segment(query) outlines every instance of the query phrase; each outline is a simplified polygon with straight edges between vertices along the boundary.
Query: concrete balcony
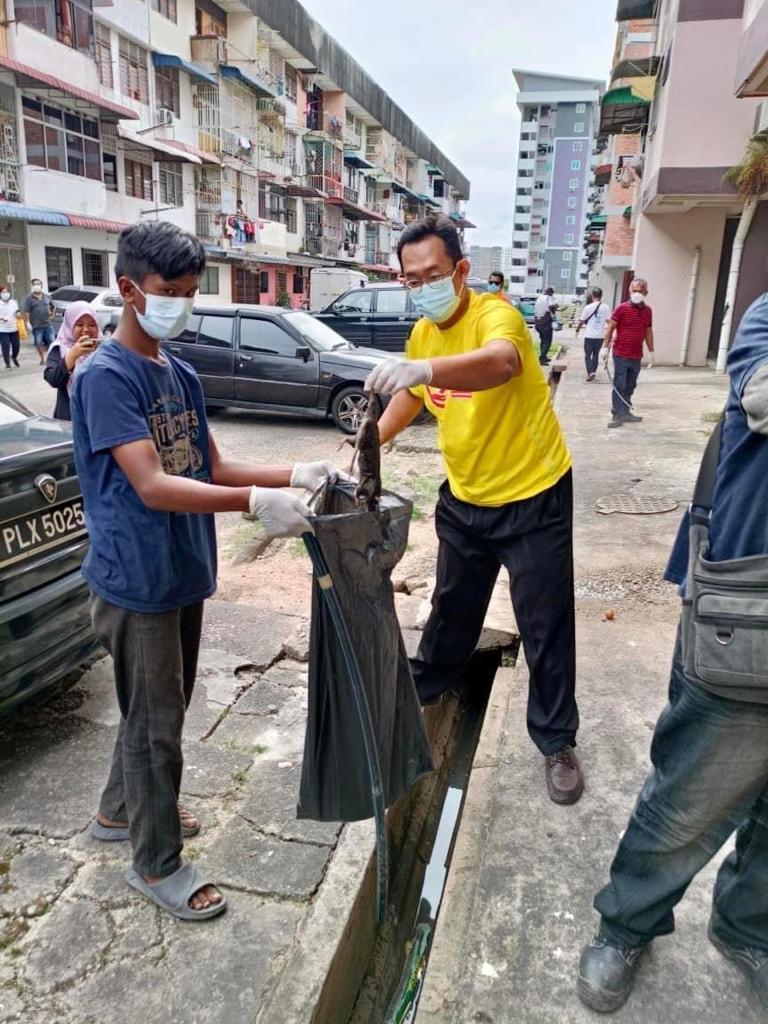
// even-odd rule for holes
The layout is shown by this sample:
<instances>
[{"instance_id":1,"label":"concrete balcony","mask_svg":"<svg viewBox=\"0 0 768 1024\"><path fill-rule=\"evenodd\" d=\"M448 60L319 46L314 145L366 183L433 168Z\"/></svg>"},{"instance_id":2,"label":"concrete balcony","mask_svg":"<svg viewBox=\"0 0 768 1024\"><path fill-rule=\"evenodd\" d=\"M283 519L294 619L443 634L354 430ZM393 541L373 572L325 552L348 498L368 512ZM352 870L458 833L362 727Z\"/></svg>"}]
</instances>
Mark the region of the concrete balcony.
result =
<instances>
[{"instance_id":1,"label":"concrete balcony","mask_svg":"<svg viewBox=\"0 0 768 1024\"><path fill-rule=\"evenodd\" d=\"M515 212L514 219L514 225L516 229L518 225L527 230L531 222L531 210L529 209L526 213Z\"/></svg>"},{"instance_id":2,"label":"concrete balcony","mask_svg":"<svg viewBox=\"0 0 768 1024\"><path fill-rule=\"evenodd\" d=\"M535 171L536 161L535 159L528 159L520 158L518 161L518 167L517 165L518 173L523 170L527 171Z\"/></svg>"},{"instance_id":3,"label":"concrete balcony","mask_svg":"<svg viewBox=\"0 0 768 1024\"><path fill-rule=\"evenodd\" d=\"M513 242L529 242L529 233L528 229L523 231L513 231Z\"/></svg>"},{"instance_id":4,"label":"concrete balcony","mask_svg":"<svg viewBox=\"0 0 768 1024\"><path fill-rule=\"evenodd\" d=\"M537 121L527 121L521 123L521 132L528 133L534 133L538 132L539 125Z\"/></svg>"}]
</instances>

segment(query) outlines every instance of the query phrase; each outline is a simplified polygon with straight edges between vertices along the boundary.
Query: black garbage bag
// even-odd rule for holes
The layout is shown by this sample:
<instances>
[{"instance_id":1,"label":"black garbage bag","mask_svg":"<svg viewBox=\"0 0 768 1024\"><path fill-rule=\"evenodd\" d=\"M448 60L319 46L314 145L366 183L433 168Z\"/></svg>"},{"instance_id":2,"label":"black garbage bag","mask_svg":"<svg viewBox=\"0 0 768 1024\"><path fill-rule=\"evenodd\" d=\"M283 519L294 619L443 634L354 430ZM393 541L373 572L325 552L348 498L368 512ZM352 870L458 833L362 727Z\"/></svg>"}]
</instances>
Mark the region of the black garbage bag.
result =
<instances>
[{"instance_id":1,"label":"black garbage bag","mask_svg":"<svg viewBox=\"0 0 768 1024\"><path fill-rule=\"evenodd\" d=\"M404 796L415 781L433 767L420 707L395 611L390 575L406 549L412 503L385 491L378 512L360 511L355 504L353 486L338 483L326 488L316 505L315 534L334 584L361 672L380 764L384 802L388 807ZM324 821L357 821L374 815L370 778L361 725L341 647L328 607L314 578L309 667L309 701L298 817Z\"/></svg>"}]
</instances>

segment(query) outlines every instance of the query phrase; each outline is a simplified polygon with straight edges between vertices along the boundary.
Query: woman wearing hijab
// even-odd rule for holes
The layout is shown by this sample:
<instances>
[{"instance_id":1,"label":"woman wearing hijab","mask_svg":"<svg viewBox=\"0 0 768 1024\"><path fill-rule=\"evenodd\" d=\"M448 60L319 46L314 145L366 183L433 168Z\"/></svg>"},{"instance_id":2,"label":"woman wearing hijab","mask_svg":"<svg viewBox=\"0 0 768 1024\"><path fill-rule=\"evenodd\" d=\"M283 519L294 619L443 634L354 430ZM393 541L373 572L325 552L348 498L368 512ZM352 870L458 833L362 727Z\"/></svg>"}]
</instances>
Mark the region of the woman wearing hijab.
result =
<instances>
[{"instance_id":1,"label":"woman wearing hijab","mask_svg":"<svg viewBox=\"0 0 768 1024\"><path fill-rule=\"evenodd\" d=\"M57 397L53 416L58 419L70 420L70 391L73 377L79 365L94 352L98 344L100 332L99 325L92 307L86 301L77 301L70 304L66 310L55 341L48 351L44 373L44 378L52 387L57 389Z\"/></svg>"}]
</instances>

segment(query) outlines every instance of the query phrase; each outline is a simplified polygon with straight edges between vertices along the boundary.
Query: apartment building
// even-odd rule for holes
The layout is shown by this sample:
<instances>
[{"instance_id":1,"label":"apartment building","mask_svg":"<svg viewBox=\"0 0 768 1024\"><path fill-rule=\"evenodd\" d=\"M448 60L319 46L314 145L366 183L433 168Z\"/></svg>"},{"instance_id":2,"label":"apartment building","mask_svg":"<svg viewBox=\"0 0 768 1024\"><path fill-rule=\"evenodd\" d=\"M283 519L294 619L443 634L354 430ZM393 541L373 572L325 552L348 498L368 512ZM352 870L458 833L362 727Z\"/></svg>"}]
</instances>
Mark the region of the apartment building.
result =
<instances>
[{"instance_id":1,"label":"apartment building","mask_svg":"<svg viewBox=\"0 0 768 1024\"><path fill-rule=\"evenodd\" d=\"M601 127L614 135L614 177L625 146L633 147L631 166L622 183L631 197L624 211L631 233L618 241L623 248L633 244L629 270L649 279L655 326L657 359L662 362L701 365L716 358L727 311L733 306L727 295L735 238L744 205L726 176L729 169L741 161L746 144L756 128L758 100L736 97L737 66L744 23L744 0L618 0L619 40L635 33L642 51L627 56L614 67L614 84L602 101ZM625 198L614 190L608 199L608 212L615 217ZM603 271L608 280L617 268L609 262ZM652 53L643 55L651 36ZM611 257L606 236L605 260Z\"/></svg>"},{"instance_id":2,"label":"apartment building","mask_svg":"<svg viewBox=\"0 0 768 1024\"><path fill-rule=\"evenodd\" d=\"M198 234L208 249L209 266L201 286L201 301L301 304L307 300L309 271L316 266L349 265L386 279L398 272L394 250L403 227L429 210L445 211L462 232L471 225L464 213L470 182L295 0L61 0L4 0L0 47L0 276L23 293L31 274L41 275L50 291L67 283L105 285L111 283L117 234L127 223L164 218Z\"/></svg>"},{"instance_id":3,"label":"apartment building","mask_svg":"<svg viewBox=\"0 0 768 1024\"><path fill-rule=\"evenodd\" d=\"M499 246L484 246L472 245L468 251L472 277L486 278L493 272L499 272L509 279L513 268L513 249Z\"/></svg>"},{"instance_id":4,"label":"apartment building","mask_svg":"<svg viewBox=\"0 0 768 1024\"><path fill-rule=\"evenodd\" d=\"M519 151L515 192L515 210L512 249L511 291L516 294L533 294L550 286L561 294L581 294L585 289L588 275L583 244L583 238L587 222L587 202L592 172L594 144L598 127L599 105L603 84L596 80L567 77L540 72L516 70L514 74L518 88L517 103L521 116Z\"/></svg>"}]
</instances>

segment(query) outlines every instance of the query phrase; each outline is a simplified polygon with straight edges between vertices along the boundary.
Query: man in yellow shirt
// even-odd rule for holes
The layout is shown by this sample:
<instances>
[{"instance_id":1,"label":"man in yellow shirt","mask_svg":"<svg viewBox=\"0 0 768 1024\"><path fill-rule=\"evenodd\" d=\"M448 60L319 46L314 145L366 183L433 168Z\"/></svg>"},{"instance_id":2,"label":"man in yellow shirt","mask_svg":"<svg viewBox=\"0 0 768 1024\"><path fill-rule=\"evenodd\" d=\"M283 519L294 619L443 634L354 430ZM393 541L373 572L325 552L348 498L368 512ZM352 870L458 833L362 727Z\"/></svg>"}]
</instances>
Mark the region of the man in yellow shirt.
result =
<instances>
[{"instance_id":1,"label":"man in yellow shirt","mask_svg":"<svg viewBox=\"0 0 768 1024\"><path fill-rule=\"evenodd\" d=\"M512 305L505 289L505 279L503 273L494 271L489 275L488 284L488 292L486 294L497 298Z\"/></svg>"},{"instance_id":2,"label":"man in yellow shirt","mask_svg":"<svg viewBox=\"0 0 768 1024\"><path fill-rule=\"evenodd\" d=\"M382 445L405 429L425 405L438 420L438 439L447 470L435 514L439 546L433 609L412 667L421 702L429 704L460 681L479 639L493 588L502 564L509 571L512 600L530 671L528 733L545 757L548 793L556 803L574 803L583 792L583 777L574 749L578 718L575 696L575 627L572 546L572 485L571 462L526 323L514 307L473 293L466 285L469 269L455 227L448 218L432 215L405 228L397 248L405 283L422 318L412 332L406 357L387 359L371 373L365 388L394 396L379 423Z\"/></svg>"}]
</instances>

